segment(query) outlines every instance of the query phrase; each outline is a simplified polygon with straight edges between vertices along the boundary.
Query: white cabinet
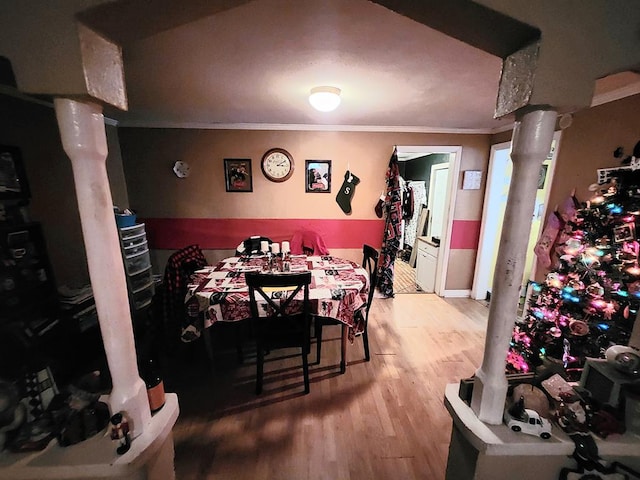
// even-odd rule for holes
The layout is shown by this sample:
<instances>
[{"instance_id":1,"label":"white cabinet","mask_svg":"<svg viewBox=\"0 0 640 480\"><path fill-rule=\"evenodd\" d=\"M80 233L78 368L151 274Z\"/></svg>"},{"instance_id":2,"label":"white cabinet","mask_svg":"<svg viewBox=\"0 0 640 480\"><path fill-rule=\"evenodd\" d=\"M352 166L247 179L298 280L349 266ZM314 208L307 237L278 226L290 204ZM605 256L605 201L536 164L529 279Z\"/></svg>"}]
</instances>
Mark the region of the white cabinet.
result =
<instances>
[{"instance_id":1,"label":"white cabinet","mask_svg":"<svg viewBox=\"0 0 640 480\"><path fill-rule=\"evenodd\" d=\"M416 282L419 288L428 293L433 293L435 289L435 285L437 262L439 247L427 241L425 237L418 237L418 246L416 272Z\"/></svg>"}]
</instances>

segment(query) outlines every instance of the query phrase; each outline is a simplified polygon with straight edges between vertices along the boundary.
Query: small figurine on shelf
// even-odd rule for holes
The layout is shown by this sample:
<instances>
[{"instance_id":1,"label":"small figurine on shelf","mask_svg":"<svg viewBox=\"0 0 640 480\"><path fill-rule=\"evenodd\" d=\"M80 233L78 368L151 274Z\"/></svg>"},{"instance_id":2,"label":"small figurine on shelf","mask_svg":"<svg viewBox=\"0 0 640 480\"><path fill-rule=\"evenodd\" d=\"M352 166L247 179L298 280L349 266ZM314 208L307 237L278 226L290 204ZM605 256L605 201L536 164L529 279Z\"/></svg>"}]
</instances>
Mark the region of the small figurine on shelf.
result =
<instances>
[{"instance_id":1,"label":"small figurine on shelf","mask_svg":"<svg viewBox=\"0 0 640 480\"><path fill-rule=\"evenodd\" d=\"M111 440L118 440L118 446L116 450L117 454L121 455L127 452L131 445L129 433L129 424L122 411L113 415L110 420L111 424Z\"/></svg>"},{"instance_id":2,"label":"small figurine on shelf","mask_svg":"<svg viewBox=\"0 0 640 480\"><path fill-rule=\"evenodd\" d=\"M537 436L545 440L551 438L551 423L546 419L542 417L533 409L525 408L525 400L521 394L520 399L504 410L503 418L504 422L511 430Z\"/></svg>"},{"instance_id":3,"label":"small figurine on shelf","mask_svg":"<svg viewBox=\"0 0 640 480\"><path fill-rule=\"evenodd\" d=\"M525 411L525 407L524 396L520 396L519 400L516 402L509 408L508 412L513 418L521 420L524 418Z\"/></svg>"}]
</instances>

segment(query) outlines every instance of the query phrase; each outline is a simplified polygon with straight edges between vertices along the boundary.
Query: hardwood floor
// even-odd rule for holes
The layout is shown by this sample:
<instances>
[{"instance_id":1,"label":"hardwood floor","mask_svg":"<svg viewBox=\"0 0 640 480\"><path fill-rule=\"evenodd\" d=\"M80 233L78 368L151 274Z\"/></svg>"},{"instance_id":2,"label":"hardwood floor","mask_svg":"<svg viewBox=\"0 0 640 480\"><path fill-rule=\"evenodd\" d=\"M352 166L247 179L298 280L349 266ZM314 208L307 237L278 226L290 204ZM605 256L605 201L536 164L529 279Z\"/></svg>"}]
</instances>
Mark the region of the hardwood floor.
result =
<instances>
[{"instance_id":1,"label":"hardwood floor","mask_svg":"<svg viewBox=\"0 0 640 480\"><path fill-rule=\"evenodd\" d=\"M174 428L176 476L179 480L212 479L359 479L444 479L451 428L451 419L443 404L445 385L471 375L479 365L483 350L488 308L470 299L443 299L431 294L399 295L392 299L375 298L370 314L369 330L371 361L365 363L361 337L348 347L348 365L345 375L339 375L340 328L331 326L325 329L321 365L313 365L315 354L310 355L311 393L304 396L299 356L280 359L280 352L274 352L265 366L264 393L255 396L255 358L250 351L242 366L237 363L234 349L213 337L217 353L215 374L209 372L203 351L197 351L191 362L167 372L166 388L179 394L181 413ZM203 345L190 345L198 350Z\"/></svg>"},{"instance_id":2,"label":"hardwood floor","mask_svg":"<svg viewBox=\"0 0 640 480\"><path fill-rule=\"evenodd\" d=\"M394 280L393 284L394 288L394 293L398 294L413 293L424 293L420 290L418 290L416 283L416 270L407 263L397 258L394 264Z\"/></svg>"}]
</instances>

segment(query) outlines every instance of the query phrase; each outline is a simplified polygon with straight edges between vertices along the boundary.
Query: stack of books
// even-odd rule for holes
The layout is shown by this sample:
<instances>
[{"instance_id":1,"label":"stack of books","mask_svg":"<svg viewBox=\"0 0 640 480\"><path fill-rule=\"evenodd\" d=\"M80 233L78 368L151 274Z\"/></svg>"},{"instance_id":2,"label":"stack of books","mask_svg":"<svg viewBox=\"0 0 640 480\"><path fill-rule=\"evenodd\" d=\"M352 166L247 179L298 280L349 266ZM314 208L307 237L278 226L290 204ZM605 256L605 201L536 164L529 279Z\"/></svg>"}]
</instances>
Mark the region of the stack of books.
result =
<instances>
[{"instance_id":1,"label":"stack of books","mask_svg":"<svg viewBox=\"0 0 640 480\"><path fill-rule=\"evenodd\" d=\"M75 327L77 327L81 333L93 327L98 324L98 318L92 289L90 285L74 288L64 285L58 288L59 299L62 316L68 321L73 322Z\"/></svg>"}]
</instances>

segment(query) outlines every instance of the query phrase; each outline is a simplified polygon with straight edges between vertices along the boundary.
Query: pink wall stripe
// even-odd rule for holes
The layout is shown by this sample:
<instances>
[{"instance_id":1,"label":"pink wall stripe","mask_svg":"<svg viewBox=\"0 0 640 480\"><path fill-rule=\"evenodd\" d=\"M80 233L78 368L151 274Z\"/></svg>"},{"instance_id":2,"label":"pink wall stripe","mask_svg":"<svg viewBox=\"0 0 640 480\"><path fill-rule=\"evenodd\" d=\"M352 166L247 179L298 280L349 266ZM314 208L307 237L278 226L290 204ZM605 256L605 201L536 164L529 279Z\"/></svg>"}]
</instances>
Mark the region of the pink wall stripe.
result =
<instances>
[{"instance_id":1,"label":"pink wall stripe","mask_svg":"<svg viewBox=\"0 0 640 480\"><path fill-rule=\"evenodd\" d=\"M478 249L481 221L479 220L453 220L452 235L450 247L452 249Z\"/></svg>"},{"instance_id":2,"label":"pink wall stripe","mask_svg":"<svg viewBox=\"0 0 640 480\"><path fill-rule=\"evenodd\" d=\"M146 232L150 248L175 250L191 244L197 244L203 249L235 249L242 240L253 235L261 235L266 236L277 242L290 239L294 232L303 229L313 230L322 235L328 248L350 249L355 248L360 249L365 242L378 249L381 245L384 226L383 220L294 219L245 219L229 218L219 219L197 218L147 218L142 220L146 225Z\"/></svg>"}]
</instances>

